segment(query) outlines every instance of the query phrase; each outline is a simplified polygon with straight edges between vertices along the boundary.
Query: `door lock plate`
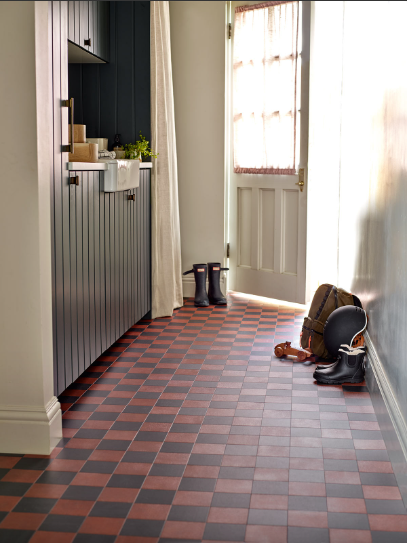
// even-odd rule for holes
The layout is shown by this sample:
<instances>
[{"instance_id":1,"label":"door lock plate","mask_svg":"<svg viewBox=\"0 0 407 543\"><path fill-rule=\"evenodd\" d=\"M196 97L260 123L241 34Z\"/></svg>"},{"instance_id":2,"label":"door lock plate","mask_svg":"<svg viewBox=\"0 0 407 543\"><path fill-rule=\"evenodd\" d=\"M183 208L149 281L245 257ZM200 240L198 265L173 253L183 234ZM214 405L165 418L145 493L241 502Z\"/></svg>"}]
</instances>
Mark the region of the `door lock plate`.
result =
<instances>
[{"instance_id":1,"label":"door lock plate","mask_svg":"<svg viewBox=\"0 0 407 543\"><path fill-rule=\"evenodd\" d=\"M303 190L305 183L305 168L300 168L298 172L298 176L299 180L297 183L294 184L299 185L301 193Z\"/></svg>"}]
</instances>

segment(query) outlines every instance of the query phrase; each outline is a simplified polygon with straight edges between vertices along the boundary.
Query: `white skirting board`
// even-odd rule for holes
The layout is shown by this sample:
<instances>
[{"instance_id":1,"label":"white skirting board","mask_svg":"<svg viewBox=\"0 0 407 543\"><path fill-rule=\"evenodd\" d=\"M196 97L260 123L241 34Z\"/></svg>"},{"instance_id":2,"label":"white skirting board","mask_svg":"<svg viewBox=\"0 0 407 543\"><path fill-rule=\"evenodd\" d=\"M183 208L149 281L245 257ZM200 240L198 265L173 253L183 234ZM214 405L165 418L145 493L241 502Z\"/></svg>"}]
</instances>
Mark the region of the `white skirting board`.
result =
<instances>
[{"instance_id":1,"label":"white skirting board","mask_svg":"<svg viewBox=\"0 0 407 543\"><path fill-rule=\"evenodd\" d=\"M397 400L387 376L386 372L368 332L364 333L367 349L367 356L366 379L371 396L374 409L393 468L405 505L407 505L407 426L406 421L399 407Z\"/></svg>"},{"instance_id":2,"label":"white skirting board","mask_svg":"<svg viewBox=\"0 0 407 543\"><path fill-rule=\"evenodd\" d=\"M194 275L190 274L182 277L183 289L183 298L195 297L195 284ZM227 289L227 279L225 275L220 277L220 287L223 294L226 295ZM208 279L205 286L208 291Z\"/></svg>"},{"instance_id":3,"label":"white skirting board","mask_svg":"<svg viewBox=\"0 0 407 543\"><path fill-rule=\"evenodd\" d=\"M22 406L4 406L0 405L0 453L17 454L30 454L49 455L53 449L62 438L62 415L59 402L55 396L44 407Z\"/></svg>"}]
</instances>

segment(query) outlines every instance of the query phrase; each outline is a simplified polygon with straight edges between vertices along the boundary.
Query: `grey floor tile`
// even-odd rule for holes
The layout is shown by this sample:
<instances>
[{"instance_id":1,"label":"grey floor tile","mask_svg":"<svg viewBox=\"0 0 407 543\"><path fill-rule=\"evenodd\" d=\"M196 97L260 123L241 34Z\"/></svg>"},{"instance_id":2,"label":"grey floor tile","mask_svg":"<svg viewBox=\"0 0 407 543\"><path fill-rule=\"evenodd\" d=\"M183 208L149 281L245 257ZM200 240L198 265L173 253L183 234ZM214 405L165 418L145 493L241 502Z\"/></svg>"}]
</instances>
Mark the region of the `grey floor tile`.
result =
<instances>
[{"instance_id":1,"label":"grey floor tile","mask_svg":"<svg viewBox=\"0 0 407 543\"><path fill-rule=\"evenodd\" d=\"M216 484L216 479L194 478L190 478L184 477L181 481L179 488L179 490L196 491L213 492Z\"/></svg>"},{"instance_id":2,"label":"grey floor tile","mask_svg":"<svg viewBox=\"0 0 407 543\"><path fill-rule=\"evenodd\" d=\"M324 469L327 471L339 471L358 472L358 465L356 460L344 460L328 459L324 459Z\"/></svg>"},{"instance_id":3,"label":"grey floor tile","mask_svg":"<svg viewBox=\"0 0 407 543\"><path fill-rule=\"evenodd\" d=\"M329 528L341 529L364 530L369 530L370 528L367 514L343 513L336 513L328 512L328 524Z\"/></svg>"},{"instance_id":4,"label":"grey floor tile","mask_svg":"<svg viewBox=\"0 0 407 543\"><path fill-rule=\"evenodd\" d=\"M246 525L223 524L207 523L205 529L204 533L203 538L207 540L224 541L230 541L237 542L244 541L246 529Z\"/></svg>"},{"instance_id":5,"label":"grey floor tile","mask_svg":"<svg viewBox=\"0 0 407 543\"><path fill-rule=\"evenodd\" d=\"M0 541L3 543L28 543L35 531L24 530L6 529L0 529Z\"/></svg>"},{"instance_id":6,"label":"grey floor tile","mask_svg":"<svg viewBox=\"0 0 407 543\"><path fill-rule=\"evenodd\" d=\"M365 500L368 515L369 514L402 515L406 515L406 509L402 500Z\"/></svg>"},{"instance_id":7,"label":"grey floor tile","mask_svg":"<svg viewBox=\"0 0 407 543\"><path fill-rule=\"evenodd\" d=\"M360 478L362 485L385 486L397 486L397 481L394 474L380 473L360 473Z\"/></svg>"},{"instance_id":8,"label":"grey floor tile","mask_svg":"<svg viewBox=\"0 0 407 543\"><path fill-rule=\"evenodd\" d=\"M248 524L258 525L281 526L287 526L287 511L279 510L268 510L254 509L250 509L249 514L248 520Z\"/></svg>"},{"instance_id":9,"label":"grey floor tile","mask_svg":"<svg viewBox=\"0 0 407 543\"><path fill-rule=\"evenodd\" d=\"M302 470L290 469L289 472L289 482L312 482L323 483L325 482L324 471L322 470L305 470L307 469Z\"/></svg>"},{"instance_id":10,"label":"grey floor tile","mask_svg":"<svg viewBox=\"0 0 407 543\"><path fill-rule=\"evenodd\" d=\"M337 484L327 483L326 486L327 497L355 498L364 498L362 487L361 485Z\"/></svg>"},{"instance_id":11,"label":"grey floor tile","mask_svg":"<svg viewBox=\"0 0 407 543\"><path fill-rule=\"evenodd\" d=\"M254 476L254 468L230 467L221 467L218 477L220 479L242 479L253 480Z\"/></svg>"},{"instance_id":12,"label":"grey floor tile","mask_svg":"<svg viewBox=\"0 0 407 543\"><path fill-rule=\"evenodd\" d=\"M63 515L48 515L44 521L41 525L39 529L42 531L63 532L69 532L74 533L78 531L85 517L81 516Z\"/></svg>"},{"instance_id":13,"label":"grey floor tile","mask_svg":"<svg viewBox=\"0 0 407 543\"><path fill-rule=\"evenodd\" d=\"M174 521L202 522L206 522L209 512L209 507L189 506L184 506L172 505L171 509L167 520Z\"/></svg>"},{"instance_id":14,"label":"grey floor tile","mask_svg":"<svg viewBox=\"0 0 407 543\"><path fill-rule=\"evenodd\" d=\"M378 531L372 531L372 543L406 543L406 532L400 532Z\"/></svg>"},{"instance_id":15,"label":"grey floor tile","mask_svg":"<svg viewBox=\"0 0 407 543\"><path fill-rule=\"evenodd\" d=\"M132 536L156 538L161 534L162 528L164 524L164 521L152 520L131 519L127 519L124 524L120 533L121 535L126 536Z\"/></svg>"},{"instance_id":16,"label":"grey floor tile","mask_svg":"<svg viewBox=\"0 0 407 543\"><path fill-rule=\"evenodd\" d=\"M228 493L214 492L212 500L211 507L222 507L245 508L249 508L250 504L251 494L246 494Z\"/></svg>"},{"instance_id":17,"label":"grey floor tile","mask_svg":"<svg viewBox=\"0 0 407 543\"><path fill-rule=\"evenodd\" d=\"M329 534L329 530L320 528L288 527L288 543L329 543L330 539Z\"/></svg>"},{"instance_id":18,"label":"grey floor tile","mask_svg":"<svg viewBox=\"0 0 407 543\"><path fill-rule=\"evenodd\" d=\"M288 489L289 485L288 482L263 481L253 481L252 490L252 494L256 494L271 495L275 494L278 495L288 495Z\"/></svg>"}]
</instances>

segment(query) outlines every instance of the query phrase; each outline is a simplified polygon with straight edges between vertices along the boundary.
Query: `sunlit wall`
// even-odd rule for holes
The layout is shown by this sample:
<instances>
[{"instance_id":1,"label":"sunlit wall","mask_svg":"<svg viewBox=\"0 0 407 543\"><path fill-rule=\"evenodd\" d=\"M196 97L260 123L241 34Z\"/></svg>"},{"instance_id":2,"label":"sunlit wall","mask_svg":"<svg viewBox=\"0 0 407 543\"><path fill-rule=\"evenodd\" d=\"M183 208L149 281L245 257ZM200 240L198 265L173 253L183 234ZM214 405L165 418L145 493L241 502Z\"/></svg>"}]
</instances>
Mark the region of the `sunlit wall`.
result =
<instances>
[{"instance_id":1,"label":"sunlit wall","mask_svg":"<svg viewBox=\"0 0 407 543\"><path fill-rule=\"evenodd\" d=\"M311 2L310 92L309 160L308 169L308 207L307 288L308 299L311 299L317 287L323 283L337 284L338 262L338 234L340 155L340 131L342 66L343 1L323 2Z\"/></svg>"},{"instance_id":2,"label":"sunlit wall","mask_svg":"<svg viewBox=\"0 0 407 543\"><path fill-rule=\"evenodd\" d=\"M319 282L331 281L360 295L369 315L369 332L403 415L407 419L407 260L407 83L405 25L407 10L407 2L328 2L316 1L314 5L311 86L311 109L309 179L309 231L308 266L310 291Z\"/></svg>"}]
</instances>

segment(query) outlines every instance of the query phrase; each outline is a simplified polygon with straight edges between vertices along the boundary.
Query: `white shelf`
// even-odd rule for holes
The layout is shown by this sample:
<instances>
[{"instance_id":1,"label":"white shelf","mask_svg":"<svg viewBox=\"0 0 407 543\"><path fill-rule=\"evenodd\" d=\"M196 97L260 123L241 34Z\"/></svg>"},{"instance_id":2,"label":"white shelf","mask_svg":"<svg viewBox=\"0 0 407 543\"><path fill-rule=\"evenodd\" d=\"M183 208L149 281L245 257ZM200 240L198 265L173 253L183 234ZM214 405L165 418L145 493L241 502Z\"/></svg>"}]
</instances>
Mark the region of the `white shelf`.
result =
<instances>
[{"instance_id":1,"label":"white shelf","mask_svg":"<svg viewBox=\"0 0 407 543\"><path fill-rule=\"evenodd\" d=\"M109 168L107 163L98 163L76 162L68 162L67 169L71 171L105 171ZM140 165L140 169L152 169L152 162L141 162Z\"/></svg>"},{"instance_id":2,"label":"white shelf","mask_svg":"<svg viewBox=\"0 0 407 543\"><path fill-rule=\"evenodd\" d=\"M106 163L98 163L76 162L68 162L68 164L67 169L71 171L102 171L107 170L108 164Z\"/></svg>"}]
</instances>

